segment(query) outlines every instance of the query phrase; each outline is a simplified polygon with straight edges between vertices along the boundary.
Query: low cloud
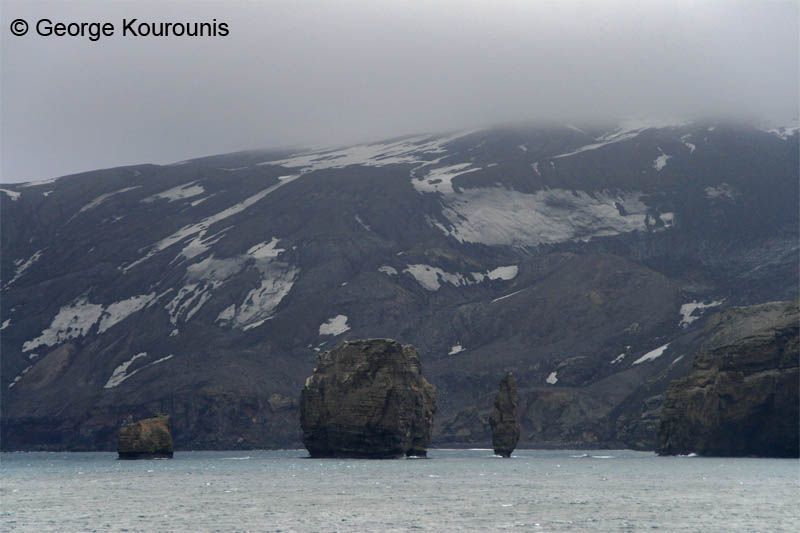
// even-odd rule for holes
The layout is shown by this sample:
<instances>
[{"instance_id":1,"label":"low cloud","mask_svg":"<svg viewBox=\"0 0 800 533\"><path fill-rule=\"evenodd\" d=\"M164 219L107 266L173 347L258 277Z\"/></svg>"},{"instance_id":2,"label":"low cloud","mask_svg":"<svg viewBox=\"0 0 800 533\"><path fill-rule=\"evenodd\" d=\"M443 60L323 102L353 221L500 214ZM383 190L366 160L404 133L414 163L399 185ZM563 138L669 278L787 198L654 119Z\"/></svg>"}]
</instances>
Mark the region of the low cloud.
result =
<instances>
[{"instance_id":1,"label":"low cloud","mask_svg":"<svg viewBox=\"0 0 800 533\"><path fill-rule=\"evenodd\" d=\"M365 1L162 4L114 2L57 3L3 2L2 35L2 180L7 182L51 177L87 169L141 162L165 162L241 149L304 144L341 144L414 132L447 130L510 121L535 120L581 121L635 117L688 118L699 116L732 116L788 123L798 119L798 3L788 2L553 2L499 1L379 2ZM228 23L229 36L209 38L126 38L116 35L93 42L86 38L13 37L8 30L11 19L23 18L31 23L42 17L63 21L113 21L117 26L124 17L153 21Z\"/></svg>"}]
</instances>

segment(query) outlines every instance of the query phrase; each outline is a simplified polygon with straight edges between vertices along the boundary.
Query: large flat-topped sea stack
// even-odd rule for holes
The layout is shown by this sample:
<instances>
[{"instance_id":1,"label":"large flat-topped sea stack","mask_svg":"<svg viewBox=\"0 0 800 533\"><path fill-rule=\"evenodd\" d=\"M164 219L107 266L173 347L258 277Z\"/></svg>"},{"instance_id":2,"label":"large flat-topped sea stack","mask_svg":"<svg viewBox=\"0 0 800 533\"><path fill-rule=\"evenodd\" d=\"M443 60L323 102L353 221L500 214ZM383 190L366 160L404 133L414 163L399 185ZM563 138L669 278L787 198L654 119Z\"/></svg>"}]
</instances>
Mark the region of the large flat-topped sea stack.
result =
<instances>
[{"instance_id":1,"label":"large flat-topped sea stack","mask_svg":"<svg viewBox=\"0 0 800 533\"><path fill-rule=\"evenodd\" d=\"M170 429L170 420L168 416L157 416L125 425L119 430L118 441L118 451L119 459L173 458L173 442Z\"/></svg>"},{"instance_id":2,"label":"large flat-topped sea stack","mask_svg":"<svg viewBox=\"0 0 800 533\"><path fill-rule=\"evenodd\" d=\"M430 442L432 420L435 410L435 388L422 377L419 355L411 345L404 346L393 340L372 339L346 342L331 351L320 354L312 376L308 378L301 394L301 420L304 444L312 457L394 458L405 456L425 456Z\"/></svg>"}]
</instances>

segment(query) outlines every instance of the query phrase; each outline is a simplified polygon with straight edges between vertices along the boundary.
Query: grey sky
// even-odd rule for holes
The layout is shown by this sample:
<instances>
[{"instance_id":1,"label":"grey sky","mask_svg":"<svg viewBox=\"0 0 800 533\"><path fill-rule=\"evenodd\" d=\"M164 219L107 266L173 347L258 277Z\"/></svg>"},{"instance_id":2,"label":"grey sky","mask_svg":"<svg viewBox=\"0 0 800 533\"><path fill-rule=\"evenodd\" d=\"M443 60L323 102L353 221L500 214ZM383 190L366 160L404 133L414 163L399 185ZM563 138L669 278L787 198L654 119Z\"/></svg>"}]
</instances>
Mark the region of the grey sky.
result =
<instances>
[{"instance_id":1,"label":"grey sky","mask_svg":"<svg viewBox=\"0 0 800 533\"><path fill-rule=\"evenodd\" d=\"M167 162L242 149L301 144L338 144L424 131L438 131L506 121L549 119L572 121L633 116L668 118L735 114L789 124L798 116L798 1L611 1L599 2L474 0L423 2L363 0L252 2L26 2L2 0L2 140L0 180L7 182L41 179L89 169L144 162ZM62 21L113 21L119 33L123 16L155 21L227 21L231 35L218 38L103 38L97 43L84 38L12 37L8 26L13 19L24 18L32 25L41 17Z\"/></svg>"}]
</instances>

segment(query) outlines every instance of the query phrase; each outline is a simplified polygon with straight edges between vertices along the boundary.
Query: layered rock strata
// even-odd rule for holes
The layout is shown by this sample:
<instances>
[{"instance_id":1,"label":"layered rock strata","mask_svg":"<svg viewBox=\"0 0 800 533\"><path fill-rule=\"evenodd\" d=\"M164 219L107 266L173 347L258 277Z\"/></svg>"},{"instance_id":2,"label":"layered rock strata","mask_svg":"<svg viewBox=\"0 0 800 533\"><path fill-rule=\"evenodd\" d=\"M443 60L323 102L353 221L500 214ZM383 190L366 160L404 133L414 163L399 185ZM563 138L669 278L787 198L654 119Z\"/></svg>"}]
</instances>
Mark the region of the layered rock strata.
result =
<instances>
[{"instance_id":1,"label":"layered rock strata","mask_svg":"<svg viewBox=\"0 0 800 533\"><path fill-rule=\"evenodd\" d=\"M775 302L756 306L731 309L710 318L707 328L710 338L696 356L692 370L687 377L675 381L668 390L662 411L659 433L658 452L662 454L679 454L696 453L701 455L734 456L798 457L798 440L800 415L798 385L800 379L798 337L800 315L797 302Z\"/></svg>"}]
</instances>

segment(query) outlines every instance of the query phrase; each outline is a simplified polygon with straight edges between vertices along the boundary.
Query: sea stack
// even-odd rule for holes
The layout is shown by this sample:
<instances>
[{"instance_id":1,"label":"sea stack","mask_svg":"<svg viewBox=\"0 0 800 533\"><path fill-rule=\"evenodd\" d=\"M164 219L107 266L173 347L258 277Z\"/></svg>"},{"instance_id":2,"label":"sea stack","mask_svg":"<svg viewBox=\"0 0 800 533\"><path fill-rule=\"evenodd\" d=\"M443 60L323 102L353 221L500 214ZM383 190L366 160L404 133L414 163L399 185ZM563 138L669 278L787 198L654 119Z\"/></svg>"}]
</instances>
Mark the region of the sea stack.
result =
<instances>
[{"instance_id":1,"label":"sea stack","mask_svg":"<svg viewBox=\"0 0 800 533\"><path fill-rule=\"evenodd\" d=\"M419 355L414 347L385 339L371 339L346 342L332 350L319 355L316 368L306 382L301 394L300 411L304 445L312 457L394 458L405 456L425 456L430 442L432 421L435 410L435 389L422 375Z\"/></svg>"},{"instance_id":2,"label":"sea stack","mask_svg":"<svg viewBox=\"0 0 800 533\"><path fill-rule=\"evenodd\" d=\"M173 458L173 442L170 429L170 421L169 416L162 415L127 424L120 428L118 436L118 459L140 459Z\"/></svg>"},{"instance_id":3,"label":"sea stack","mask_svg":"<svg viewBox=\"0 0 800 533\"><path fill-rule=\"evenodd\" d=\"M510 457L519 440L520 434L520 425L517 420L518 391L514 375L510 372L500 381L498 393L494 402L494 407L490 419L493 446L495 454L506 458Z\"/></svg>"},{"instance_id":4,"label":"sea stack","mask_svg":"<svg viewBox=\"0 0 800 533\"><path fill-rule=\"evenodd\" d=\"M796 302L773 302L749 307L733 308L710 317L705 330L709 338L695 357L692 370L685 378L674 381L667 392L662 411L657 452L662 455L695 453L708 456L800 457L800 409L800 366L797 359L800 348L800 311Z\"/></svg>"}]
</instances>

